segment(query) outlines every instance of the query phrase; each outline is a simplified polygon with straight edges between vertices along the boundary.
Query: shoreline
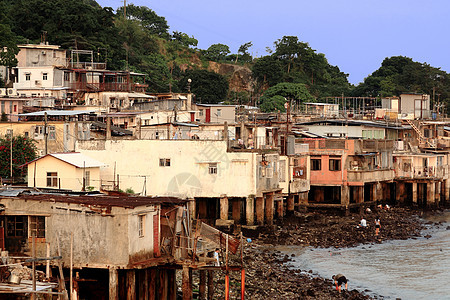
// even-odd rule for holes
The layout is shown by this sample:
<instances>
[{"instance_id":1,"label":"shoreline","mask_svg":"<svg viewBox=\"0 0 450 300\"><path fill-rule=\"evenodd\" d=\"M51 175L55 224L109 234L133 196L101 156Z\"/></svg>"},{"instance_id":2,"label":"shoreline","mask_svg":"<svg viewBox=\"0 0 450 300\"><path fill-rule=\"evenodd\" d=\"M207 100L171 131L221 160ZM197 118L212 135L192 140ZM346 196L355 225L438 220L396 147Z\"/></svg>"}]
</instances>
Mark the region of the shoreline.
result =
<instances>
[{"instance_id":1,"label":"shoreline","mask_svg":"<svg viewBox=\"0 0 450 300\"><path fill-rule=\"evenodd\" d=\"M332 280L315 275L314 270L293 269L288 263L293 259L272 247L280 245L321 248L347 248L365 244L373 244L391 240L403 240L420 237L427 222L420 219L424 212L409 208L395 207L388 210L375 208L372 212L363 214L353 213L347 216L342 215L337 212L322 212L298 213L294 216L286 218L279 224L271 228L267 227L254 234L250 243L245 241L244 254L244 263L246 271L246 299L253 299L380 299L376 296L370 296L349 286L349 290L344 290L339 294L333 286ZM377 215L381 220L380 235L376 238L374 220ZM362 215L367 219L368 228L357 228ZM219 298L224 295L220 293L223 288L218 286ZM371 295L377 295L377 291L370 291ZM239 281L234 275L230 274L232 279ZM230 299L240 299L237 295Z\"/></svg>"}]
</instances>

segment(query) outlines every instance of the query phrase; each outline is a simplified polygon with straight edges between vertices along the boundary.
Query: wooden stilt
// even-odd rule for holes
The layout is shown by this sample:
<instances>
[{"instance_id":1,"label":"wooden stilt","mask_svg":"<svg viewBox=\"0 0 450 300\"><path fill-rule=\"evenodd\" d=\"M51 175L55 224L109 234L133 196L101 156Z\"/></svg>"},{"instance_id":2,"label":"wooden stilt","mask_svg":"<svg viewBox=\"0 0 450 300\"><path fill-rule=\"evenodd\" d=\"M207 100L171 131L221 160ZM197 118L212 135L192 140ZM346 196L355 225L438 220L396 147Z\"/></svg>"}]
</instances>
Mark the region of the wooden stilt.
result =
<instances>
[{"instance_id":1,"label":"wooden stilt","mask_svg":"<svg viewBox=\"0 0 450 300\"><path fill-rule=\"evenodd\" d=\"M204 270L200 270L199 273L200 277L199 288L199 296L201 300L205 300L206 298L206 271Z\"/></svg>"}]
</instances>

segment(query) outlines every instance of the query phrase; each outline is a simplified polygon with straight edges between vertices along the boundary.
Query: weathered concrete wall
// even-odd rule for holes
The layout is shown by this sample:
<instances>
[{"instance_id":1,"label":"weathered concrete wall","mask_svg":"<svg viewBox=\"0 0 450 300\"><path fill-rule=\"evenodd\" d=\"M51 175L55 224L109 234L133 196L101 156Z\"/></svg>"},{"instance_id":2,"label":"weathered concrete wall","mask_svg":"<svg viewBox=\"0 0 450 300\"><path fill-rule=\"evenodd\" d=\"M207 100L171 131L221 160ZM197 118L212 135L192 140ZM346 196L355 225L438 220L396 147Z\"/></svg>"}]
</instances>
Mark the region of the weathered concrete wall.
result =
<instances>
[{"instance_id":1,"label":"weathered concrete wall","mask_svg":"<svg viewBox=\"0 0 450 300\"><path fill-rule=\"evenodd\" d=\"M158 196L164 196L169 195L183 198L206 197L218 197L225 193L230 197L245 197L251 194L256 194L256 153L242 152L227 152L226 141L184 140L123 140L121 141L107 141L99 144L93 141L82 141L77 144L77 151L103 162L109 166L101 169L102 181L112 183L115 179L114 172L119 175L121 189L131 188L136 192L142 192L146 183L147 195ZM170 166L160 166L160 159L170 159ZM211 164L217 164L217 174L210 174Z\"/></svg>"},{"instance_id":2,"label":"weathered concrete wall","mask_svg":"<svg viewBox=\"0 0 450 300\"><path fill-rule=\"evenodd\" d=\"M85 170L64 162L51 156L48 156L28 165L28 187L46 188L48 187L66 189L77 191L81 191L83 187L83 183L84 171L88 171L90 174L90 181L86 183L86 187L91 186L96 190L100 190L100 168L85 168ZM47 172L57 172L58 182L56 187L47 186Z\"/></svg>"},{"instance_id":3,"label":"weathered concrete wall","mask_svg":"<svg viewBox=\"0 0 450 300\"><path fill-rule=\"evenodd\" d=\"M55 202L24 200L13 198L4 198L0 200L5 207L4 215L30 215L46 217L46 234L45 239L37 239L37 256L46 257L46 243L50 244L51 256L57 255L58 251L57 240L58 236L65 267L70 265L70 256L71 234L73 233L74 240L73 245L73 259L74 267L81 267L106 268L110 266L119 267L125 267L130 263L153 257L154 235L153 216L158 214L157 207L152 206L140 207L133 209L129 209L117 207L112 207L110 214L103 215L99 212L95 212L88 207L74 204ZM139 236L139 215L145 215L144 232L143 236ZM31 237L27 248L31 249Z\"/></svg>"}]
</instances>

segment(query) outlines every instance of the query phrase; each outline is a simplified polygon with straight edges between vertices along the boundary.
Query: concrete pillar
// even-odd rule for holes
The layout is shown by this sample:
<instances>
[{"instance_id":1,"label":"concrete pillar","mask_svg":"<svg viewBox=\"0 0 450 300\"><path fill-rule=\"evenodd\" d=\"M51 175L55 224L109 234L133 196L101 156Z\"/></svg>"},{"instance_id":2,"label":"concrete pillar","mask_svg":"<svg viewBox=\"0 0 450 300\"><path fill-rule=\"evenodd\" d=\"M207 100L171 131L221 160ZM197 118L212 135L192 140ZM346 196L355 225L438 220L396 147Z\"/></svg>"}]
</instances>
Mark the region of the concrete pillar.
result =
<instances>
[{"instance_id":1,"label":"concrete pillar","mask_svg":"<svg viewBox=\"0 0 450 300\"><path fill-rule=\"evenodd\" d=\"M343 205L348 206L350 201L349 188L349 186L345 184L344 183L341 187L341 205Z\"/></svg>"},{"instance_id":2,"label":"concrete pillar","mask_svg":"<svg viewBox=\"0 0 450 300\"><path fill-rule=\"evenodd\" d=\"M255 199L254 195L249 195L246 199L246 224L249 225L254 225L254 213L255 203Z\"/></svg>"},{"instance_id":3,"label":"concrete pillar","mask_svg":"<svg viewBox=\"0 0 450 300\"><path fill-rule=\"evenodd\" d=\"M228 197L225 195L220 198L220 219L224 220L228 220L228 214L229 208Z\"/></svg>"},{"instance_id":4,"label":"concrete pillar","mask_svg":"<svg viewBox=\"0 0 450 300\"><path fill-rule=\"evenodd\" d=\"M126 278L127 296L127 300L135 300L136 298L136 287L135 282L136 284L135 270L128 270L126 274Z\"/></svg>"},{"instance_id":5,"label":"concrete pillar","mask_svg":"<svg viewBox=\"0 0 450 300\"><path fill-rule=\"evenodd\" d=\"M357 192L356 199L356 203L363 203L364 201L364 186L358 186L357 188L356 186Z\"/></svg>"},{"instance_id":6,"label":"concrete pillar","mask_svg":"<svg viewBox=\"0 0 450 300\"><path fill-rule=\"evenodd\" d=\"M260 225L264 224L264 198L262 197L256 197L255 201L256 203L256 220L258 225Z\"/></svg>"},{"instance_id":7,"label":"concrete pillar","mask_svg":"<svg viewBox=\"0 0 450 300\"><path fill-rule=\"evenodd\" d=\"M376 184L375 182L375 196L376 194L375 199L377 201L381 201L385 200L383 198L383 193L382 184L381 182L377 182Z\"/></svg>"},{"instance_id":8,"label":"concrete pillar","mask_svg":"<svg viewBox=\"0 0 450 300\"><path fill-rule=\"evenodd\" d=\"M273 193L268 193L267 195L266 193L265 208L265 212L266 222L268 225L272 225L273 224L274 210L274 197Z\"/></svg>"},{"instance_id":9,"label":"concrete pillar","mask_svg":"<svg viewBox=\"0 0 450 300\"><path fill-rule=\"evenodd\" d=\"M397 203L401 203L403 202L402 195L402 191L403 183L399 182L397 182L396 185L396 193L395 198Z\"/></svg>"},{"instance_id":10,"label":"concrete pillar","mask_svg":"<svg viewBox=\"0 0 450 300\"><path fill-rule=\"evenodd\" d=\"M241 202L240 200L236 198L237 199L233 199L232 204L232 217L235 223L236 224L240 223L240 215L241 217L240 210Z\"/></svg>"},{"instance_id":11,"label":"concrete pillar","mask_svg":"<svg viewBox=\"0 0 450 300\"><path fill-rule=\"evenodd\" d=\"M110 268L109 271L109 299L112 300L117 300L119 299L118 288L118 270L115 268Z\"/></svg>"},{"instance_id":12,"label":"concrete pillar","mask_svg":"<svg viewBox=\"0 0 450 300\"><path fill-rule=\"evenodd\" d=\"M435 187L435 202L437 206L439 206L441 191L441 182L436 182Z\"/></svg>"},{"instance_id":13,"label":"concrete pillar","mask_svg":"<svg viewBox=\"0 0 450 300\"><path fill-rule=\"evenodd\" d=\"M450 179L448 179L444 181L445 188L444 199L445 203L448 203L450 200Z\"/></svg>"},{"instance_id":14,"label":"concrete pillar","mask_svg":"<svg viewBox=\"0 0 450 300\"><path fill-rule=\"evenodd\" d=\"M299 193L298 197L299 201L299 203L306 204L308 204L308 192L302 192L304 193Z\"/></svg>"},{"instance_id":15,"label":"concrete pillar","mask_svg":"<svg viewBox=\"0 0 450 300\"><path fill-rule=\"evenodd\" d=\"M279 218L283 218L284 216L284 199L280 199L279 201L276 201L277 207L276 205L277 213L277 214Z\"/></svg>"},{"instance_id":16,"label":"concrete pillar","mask_svg":"<svg viewBox=\"0 0 450 300\"><path fill-rule=\"evenodd\" d=\"M295 207L294 199L294 195L293 194L289 194L287 198L287 212L290 213L294 211Z\"/></svg>"},{"instance_id":17,"label":"concrete pillar","mask_svg":"<svg viewBox=\"0 0 450 300\"><path fill-rule=\"evenodd\" d=\"M418 185L417 187L418 183L417 182L413 182L412 185L412 201L414 205L417 205L418 195Z\"/></svg>"},{"instance_id":18,"label":"concrete pillar","mask_svg":"<svg viewBox=\"0 0 450 300\"><path fill-rule=\"evenodd\" d=\"M189 265L183 265L182 272L182 299L185 300L190 300L193 298L192 291L192 270L187 266Z\"/></svg>"},{"instance_id":19,"label":"concrete pillar","mask_svg":"<svg viewBox=\"0 0 450 300\"><path fill-rule=\"evenodd\" d=\"M435 183L433 182L429 183L427 183L427 206L434 205L435 203Z\"/></svg>"}]
</instances>

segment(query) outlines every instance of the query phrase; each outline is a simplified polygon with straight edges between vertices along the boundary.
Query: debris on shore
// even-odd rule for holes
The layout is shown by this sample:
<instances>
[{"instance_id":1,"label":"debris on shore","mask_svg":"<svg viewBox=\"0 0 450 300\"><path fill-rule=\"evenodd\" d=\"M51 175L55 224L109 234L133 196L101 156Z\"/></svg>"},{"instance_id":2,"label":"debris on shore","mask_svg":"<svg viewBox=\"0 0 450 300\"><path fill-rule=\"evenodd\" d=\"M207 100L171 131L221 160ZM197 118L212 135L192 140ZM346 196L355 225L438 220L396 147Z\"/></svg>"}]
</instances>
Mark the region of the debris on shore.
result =
<instances>
[{"instance_id":1,"label":"debris on shore","mask_svg":"<svg viewBox=\"0 0 450 300\"><path fill-rule=\"evenodd\" d=\"M360 244L379 243L386 240L415 238L419 236L424 224L420 221L417 211L407 208L393 208L388 210L376 209L363 214L353 214L345 216L329 212L311 212L285 218L282 223L272 228L266 228L253 233L250 243L246 242L244 249L244 261L246 273L246 299L347 299L375 299L361 291L355 290L342 290L340 294L334 287L331 279L325 279L314 275L312 270L290 269L287 263L291 261L291 257L275 250L272 246L279 245L292 245L328 248L354 247ZM231 299L240 299L240 274L231 271ZM380 236L375 236L375 229L374 220L378 215L381 220ZM219 278L219 284L216 288L217 299L222 299L224 287ZM367 221L368 227L362 229L359 225L362 215ZM218 273L217 276L223 278L224 274Z\"/></svg>"}]
</instances>

